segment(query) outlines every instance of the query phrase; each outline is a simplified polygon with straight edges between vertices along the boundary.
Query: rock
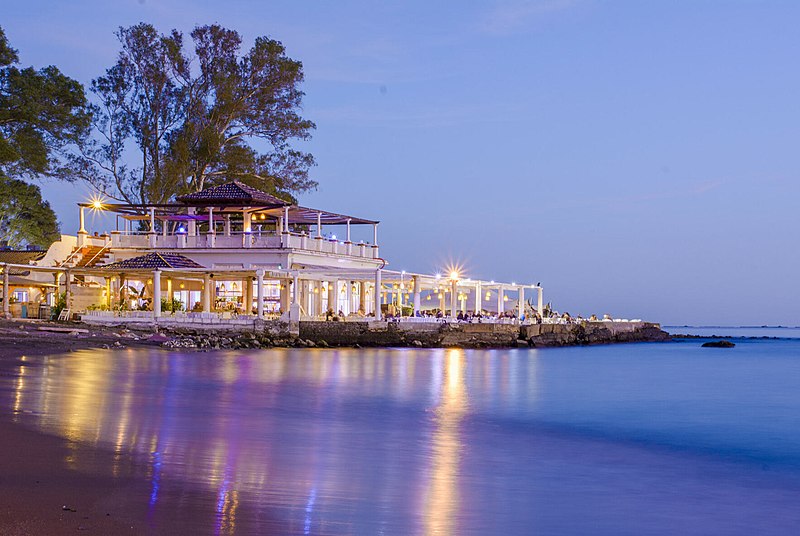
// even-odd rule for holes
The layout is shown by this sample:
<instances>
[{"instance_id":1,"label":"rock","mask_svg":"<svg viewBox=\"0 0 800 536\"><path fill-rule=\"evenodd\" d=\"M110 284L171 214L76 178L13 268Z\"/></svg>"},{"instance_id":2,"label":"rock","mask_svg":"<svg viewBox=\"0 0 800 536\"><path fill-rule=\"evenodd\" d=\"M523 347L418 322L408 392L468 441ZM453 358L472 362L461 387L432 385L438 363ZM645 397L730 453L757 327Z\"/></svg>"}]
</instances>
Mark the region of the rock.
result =
<instances>
[{"instance_id":1,"label":"rock","mask_svg":"<svg viewBox=\"0 0 800 536\"><path fill-rule=\"evenodd\" d=\"M423 345L421 341L415 339L411 342L411 346L418 347L422 347Z\"/></svg>"},{"instance_id":2,"label":"rock","mask_svg":"<svg viewBox=\"0 0 800 536\"><path fill-rule=\"evenodd\" d=\"M309 339L305 341L305 346L309 348L313 348L317 346L315 342Z\"/></svg>"},{"instance_id":3,"label":"rock","mask_svg":"<svg viewBox=\"0 0 800 536\"><path fill-rule=\"evenodd\" d=\"M328 348L329 346L329 344L324 340L320 340L317 344L318 347L324 348Z\"/></svg>"},{"instance_id":4,"label":"rock","mask_svg":"<svg viewBox=\"0 0 800 536\"><path fill-rule=\"evenodd\" d=\"M527 348L530 346L527 340L523 339L520 339L516 340L515 344L517 348Z\"/></svg>"},{"instance_id":5,"label":"rock","mask_svg":"<svg viewBox=\"0 0 800 536\"><path fill-rule=\"evenodd\" d=\"M712 341L702 344L702 347L715 348L731 348L735 347L735 344L727 340L722 340L720 341Z\"/></svg>"}]
</instances>

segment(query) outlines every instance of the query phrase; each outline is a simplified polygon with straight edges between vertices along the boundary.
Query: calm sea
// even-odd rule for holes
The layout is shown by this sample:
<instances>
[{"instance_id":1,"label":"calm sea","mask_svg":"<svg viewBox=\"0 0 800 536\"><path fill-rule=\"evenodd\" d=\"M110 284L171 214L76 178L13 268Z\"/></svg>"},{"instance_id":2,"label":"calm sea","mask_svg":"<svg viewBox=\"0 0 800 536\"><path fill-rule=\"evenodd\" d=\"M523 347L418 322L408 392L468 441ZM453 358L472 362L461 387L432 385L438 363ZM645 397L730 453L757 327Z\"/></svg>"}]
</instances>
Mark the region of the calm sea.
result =
<instances>
[{"instance_id":1,"label":"calm sea","mask_svg":"<svg viewBox=\"0 0 800 536\"><path fill-rule=\"evenodd\" d=\"M541 350L373 349L281 350L185 354L155 350L86 351L46 358L28 358L15 377L0 377L1 411L24 425L69 439L71 454L66 461L75 471L91 471L88 453L97 447L108 452L108 472L142 482L134 504L112 504L135 514L155 533L216 534L522 534L699 534L797 534L800 525L800 340L738 340L734 349L700 349L701 340Z\"/></svg>"}]
</instances>

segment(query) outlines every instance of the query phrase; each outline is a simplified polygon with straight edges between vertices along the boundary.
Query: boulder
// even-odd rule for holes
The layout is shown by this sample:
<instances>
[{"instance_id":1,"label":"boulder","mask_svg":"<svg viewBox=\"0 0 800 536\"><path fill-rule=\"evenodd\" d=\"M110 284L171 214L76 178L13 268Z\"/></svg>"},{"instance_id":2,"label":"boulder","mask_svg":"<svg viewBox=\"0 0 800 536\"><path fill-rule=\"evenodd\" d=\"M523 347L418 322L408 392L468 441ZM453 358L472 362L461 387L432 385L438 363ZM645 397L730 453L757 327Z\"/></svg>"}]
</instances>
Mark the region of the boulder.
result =
<instances>
[{"instance_id":1,"label":"boulder","mask_svg":"<svg viewBox=\"0 0 800 536\"><path fill-rule=\"evenodd\" d=\"M722 340L720 341L712 341L702 344L702 347L713 348L731 348L735 347L735 344L727 340Z\"/></svg>"}]
</instances>

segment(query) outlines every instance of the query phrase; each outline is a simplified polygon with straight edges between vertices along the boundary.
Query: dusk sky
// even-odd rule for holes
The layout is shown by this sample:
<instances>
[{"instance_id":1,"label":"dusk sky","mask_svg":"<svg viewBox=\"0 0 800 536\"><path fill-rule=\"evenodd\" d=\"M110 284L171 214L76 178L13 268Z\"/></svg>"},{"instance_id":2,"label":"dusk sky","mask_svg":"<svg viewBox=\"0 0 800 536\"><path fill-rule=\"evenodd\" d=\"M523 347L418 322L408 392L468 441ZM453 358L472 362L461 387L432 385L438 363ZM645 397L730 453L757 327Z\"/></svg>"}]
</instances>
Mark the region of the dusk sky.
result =
<instances>
[{"instance_id":1,"label":"dusk sky","mask_svg":"<svg viewBox=\"0 0 800 536\"><path fill-rule=\"evenodd\" d=\"M319 161L312 173L320 188L299 198L304 205L381 220L380 243L391 268L433 273L453 260L463 265L469 277L541 284L557 311L645 319L667 324L755 325L768 324L800 325L800 247L800 32L799 1L637 1L557 0L462 2L168 2L126 0L115 2L8 2L0 22L24 65L53 65L86 85L114 63L119 48L114 29L146 21L165 31L216 22L241 32L248 48L256 36L266 35L284 42L290 57L304 62L304 115L318 124L312 141L304 145ZM89 196L86 187L44 183L43 190L68 234L77 231L77 202Z\"/></svg>"}]
</instances>

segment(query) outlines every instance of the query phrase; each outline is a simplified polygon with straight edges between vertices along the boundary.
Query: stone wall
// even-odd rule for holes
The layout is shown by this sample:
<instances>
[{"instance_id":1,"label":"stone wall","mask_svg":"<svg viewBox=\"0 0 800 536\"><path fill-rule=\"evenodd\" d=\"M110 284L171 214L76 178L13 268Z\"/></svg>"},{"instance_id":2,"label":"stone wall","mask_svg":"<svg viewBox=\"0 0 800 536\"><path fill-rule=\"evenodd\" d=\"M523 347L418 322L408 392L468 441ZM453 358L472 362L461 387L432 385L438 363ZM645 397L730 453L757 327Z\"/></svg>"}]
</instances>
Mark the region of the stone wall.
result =
<instances>
[{"instance_id":1,"label":"stone wall","mask_svg":"<svg viewBox=\"0 0 800 536\"><path fill-rule=\"evenodd\" d=\"M668 340L670 336L662 331L658 324L643 322L585 322L581 324L549 324L522 326L507 324L474 324L386 323L385 322L301 322L299 337L317 343L323 341L332 346L409 346L432 347L463 347L467 348L521 346L547 347L556 346Z\"/></svg>"},{"instance_id":2,"label":"stone wall","mask_svg":"<svg viewBox=\"0 0 800 536\"><path fill-rule=\"evenodd\" d=\"M652 342L670 340L669 335L661 329L659 324L644 322L583 322L579 324L547 324L524 326L520 328L520 338L526 341L532 346L541 347L629 342Z\"/></svg>"},{"instance_id":3,"label":"stone wall","mask_svg":"<svg viewBox=\"0 0 800 536\"><path fill-rule=\"evenodd\" d=\"M160 323L158 327L164 332L178 337L178 347L216 348L221 347L243 348L281 346L300 346L433 347L487 348L496 347L544 347L631 342L666 341L671 337L656 324L644 322L586 322L579 324L548 324L524 326L509 324L406 323L357 321L305 321L299 323L299 337L295 334L288 323L277 321L257 321L250 325L212 324L176 324ZM131 329L153 329L152 319L142 318L142 323L133 322L131 318L110 318L117 321L107 325L123 325Z\"/></svg>"}]
</instances>

